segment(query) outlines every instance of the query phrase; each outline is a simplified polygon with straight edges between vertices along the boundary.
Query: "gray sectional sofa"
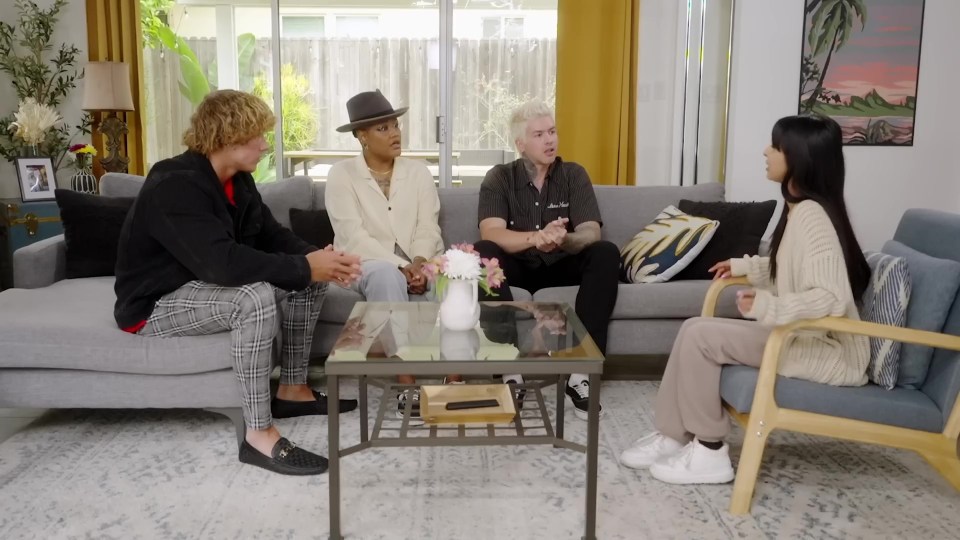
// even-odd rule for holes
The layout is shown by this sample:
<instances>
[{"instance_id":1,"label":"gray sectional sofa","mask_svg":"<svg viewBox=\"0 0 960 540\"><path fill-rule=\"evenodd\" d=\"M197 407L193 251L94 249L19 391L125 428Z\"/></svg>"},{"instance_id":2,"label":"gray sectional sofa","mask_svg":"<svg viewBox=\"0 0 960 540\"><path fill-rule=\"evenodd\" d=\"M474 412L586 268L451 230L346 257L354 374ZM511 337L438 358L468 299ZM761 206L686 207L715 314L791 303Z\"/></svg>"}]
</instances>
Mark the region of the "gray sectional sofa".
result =
<instances>
[{"instance_id":1,"label":"gray sectional sofa","mask_svg":"<svg viewBox=\"0 0 960 540\"><path fill-rule=\"evenodd\" d=\"M116 328L112 314L114 300L113 277L65 280L65 244L62 234L17 251L14 257L14 288L0 294L0 407L93 408L228 408L236 420L240 404L228 352L228 334L183 338L145 338L124 333ZM667 354L684 319L699 315L710 281L681 281L661 284L621 284L609 334L608 354L619 355ZM722 201L723 185L714 183L687 187L595 187L604 222L603 237L621 246L664 208L683 198L700 201ZM449 188L441 190L441 226L445 244L477 240L477 188ZM325 184L303 177L295 177L260 187L264 199L280 222L289 226L289 210L323 208ZM326 355L359 296L341 288L331 286L320 316L312 351L315 356ZM130 175L108 174L101 181L102 196L136 196L144 178ZM576 286L541 290L533 299L574 303ZM735 316L734 291L729 289L721 299L719 315ZM530 299L528 292L514 289L516 300Z\"/></svg>"}]
</instances>

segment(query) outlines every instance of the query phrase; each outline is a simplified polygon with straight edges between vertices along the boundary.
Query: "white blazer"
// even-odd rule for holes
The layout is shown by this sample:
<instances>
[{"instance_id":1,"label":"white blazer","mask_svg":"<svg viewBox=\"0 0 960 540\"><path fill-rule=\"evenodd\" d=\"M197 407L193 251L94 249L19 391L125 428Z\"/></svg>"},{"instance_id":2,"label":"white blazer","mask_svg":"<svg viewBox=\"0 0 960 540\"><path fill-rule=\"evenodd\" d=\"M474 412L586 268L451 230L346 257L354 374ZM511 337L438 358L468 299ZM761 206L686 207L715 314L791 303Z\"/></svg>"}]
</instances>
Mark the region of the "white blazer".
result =
<instances>
[{"instance_id":1,"label":"white blazer","mask_svg":"<svg viewBox=\"0 0 960 540\"><path fill-rule=\"evenodd\" d=\"M410 262L397 255L394 246L398 245L410 258L421 257L429 259L441 253L444 247L438 222L440 206L438 194L432 175L422 162L401 157L395 159L389 198L385 196L369 171L362 155L338 162L329 170L325 194L325 204L335 235L333 247L359 256L364 260L386 260L403 267Z\"/></svg>"}]
</instances>

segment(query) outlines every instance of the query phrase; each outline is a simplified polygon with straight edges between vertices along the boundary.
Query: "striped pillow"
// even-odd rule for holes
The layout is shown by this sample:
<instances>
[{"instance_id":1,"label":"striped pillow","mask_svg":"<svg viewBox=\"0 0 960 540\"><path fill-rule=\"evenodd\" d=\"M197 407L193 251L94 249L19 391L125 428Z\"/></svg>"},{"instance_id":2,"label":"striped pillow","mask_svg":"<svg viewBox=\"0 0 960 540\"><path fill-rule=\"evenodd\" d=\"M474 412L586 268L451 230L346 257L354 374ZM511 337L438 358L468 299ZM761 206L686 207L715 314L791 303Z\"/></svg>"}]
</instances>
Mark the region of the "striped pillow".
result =
<instances>
[{"instance_id":1,"label":"striped pillow","mask_svg":"<svg viewBox=\"0 0 960 540\"><path fill-rule=\"evenodd\" d=\"M871 278L862 300L861 319L865 321L900 327L905 326L907 309L912 289L911 279L905 259L877 252L866 251L864 254L871 269ZM870 338L870 360L867 374L870 381L888 390L895 387L899 373L901 342L879 338Z\"/></svg>"}]
</instances>

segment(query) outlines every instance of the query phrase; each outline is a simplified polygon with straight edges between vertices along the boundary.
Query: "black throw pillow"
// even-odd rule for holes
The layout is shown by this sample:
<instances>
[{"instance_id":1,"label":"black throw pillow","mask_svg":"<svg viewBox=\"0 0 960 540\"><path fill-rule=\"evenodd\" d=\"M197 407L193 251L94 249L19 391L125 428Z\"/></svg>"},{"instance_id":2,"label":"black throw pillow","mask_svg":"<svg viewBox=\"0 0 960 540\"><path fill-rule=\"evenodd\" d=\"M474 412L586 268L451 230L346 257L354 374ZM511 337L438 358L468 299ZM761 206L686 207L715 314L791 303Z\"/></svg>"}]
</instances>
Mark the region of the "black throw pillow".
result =
<instances>
[{"instance_id":1,"label":"black throw pillow","mask_svg":"<svg viewBox=\"0 0 960 540\"><path fill-rule=\"evenodd\" d=\"M55 189L55 196L63 226L66 246L66 277L70 279L101 276L114 276L118 244L122 227L128 212L135 198L117 197L105 197L77 192L65 189Z\"/></svg>"},{"instance_id":2,"label":"black throw pillow","mask_svg":"<svg viewBox=\"0 0 960 540\"><path fill-rule=\"evenodd\" d=\"M305 210L294 208L289 209L289 216L292 232L305 241L314 246L322 249L328 245L333 243L334 237L334 232L327 211L323 209L315 210Z\"/></svg>"},{"instance_id":3,"label":"black throw pillow","mask_svg":"<svg viewBox=\"0 0 960 540\"><path fill-rule=\"evenodd\" d=\"M717 262L747 255L757 255L760 243L778 203L774 200L761 202L699 202L681 199L678 209L690 215L717 220L720 224L714 236L701 253L684 269L675 276L673 280L713 279L713 275L708 270Z\"/></svg>"}]
</instances>

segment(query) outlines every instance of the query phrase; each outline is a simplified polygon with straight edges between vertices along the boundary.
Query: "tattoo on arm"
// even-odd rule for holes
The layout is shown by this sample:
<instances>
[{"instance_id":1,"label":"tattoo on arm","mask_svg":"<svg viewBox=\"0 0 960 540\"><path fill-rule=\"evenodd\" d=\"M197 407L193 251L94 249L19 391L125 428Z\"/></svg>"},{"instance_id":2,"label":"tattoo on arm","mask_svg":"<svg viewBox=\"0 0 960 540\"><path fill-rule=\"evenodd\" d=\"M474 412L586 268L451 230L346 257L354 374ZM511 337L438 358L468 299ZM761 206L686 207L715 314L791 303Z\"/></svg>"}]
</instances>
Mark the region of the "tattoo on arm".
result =
<instances>
[{"instance_id":1,"label":"tattoo on arm","mask_svg":"<svg viewBox=\"0 0 960 540\"><path fill-rule=\"evenodd\" d=\"M590 245L600 240L601 236L599 223L593 221L583 223L577 226L574 232L566 234L561 247L564 251L574 254L578 253Z\"/></svg>"}]
</instances>

